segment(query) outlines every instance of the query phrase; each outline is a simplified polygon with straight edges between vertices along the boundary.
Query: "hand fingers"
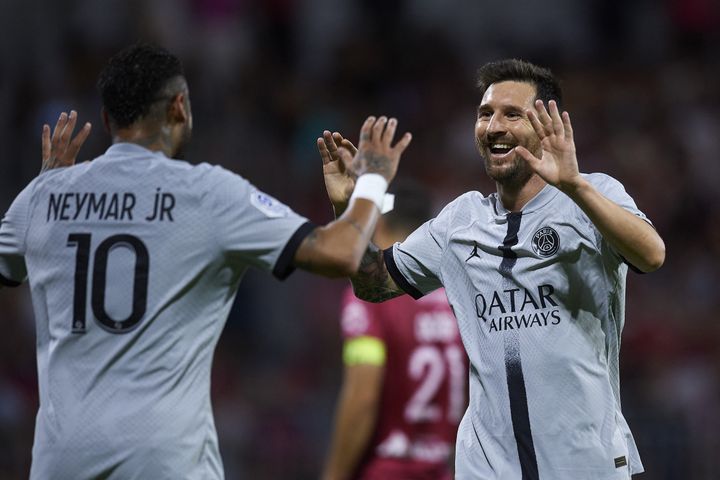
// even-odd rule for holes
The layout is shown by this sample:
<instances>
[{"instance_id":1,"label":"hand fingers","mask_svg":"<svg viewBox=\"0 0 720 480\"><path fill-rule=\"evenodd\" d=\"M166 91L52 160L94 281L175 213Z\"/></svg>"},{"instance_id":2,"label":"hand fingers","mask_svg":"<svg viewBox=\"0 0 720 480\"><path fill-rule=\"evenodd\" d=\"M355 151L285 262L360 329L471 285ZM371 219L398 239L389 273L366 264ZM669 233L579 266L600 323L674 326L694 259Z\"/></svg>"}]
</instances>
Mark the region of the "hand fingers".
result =
<instances>
[{"instance_id":1,"label":"hand fingers","mask_svg":"<svg viewBox=\"0 0 720 480\"><path fill-rule=\"evenodd\" d=\"M535 111L528 109L526 113L533 129L540 139L543 140L546 136L545 130L542 125Z\"/></svg>"},{"instance_id":2,"label":"hand fingers","mask_svg":"<svg viewBox=\"0 0 720 480\"><path fill-rule=\"evenodd\" d=\"M345 138L338 132L333 132L333 138L336 144L340 147L348 149L353 156L357 152L357 148L355 146L352 142Z\"/></svg>"},{"instance_id":3,"label":"hand fingers","mask_svg":"<svg viewBox=\"0 0 720 480\"><path fill-rule=\"evenodd\" d=\"M383 116L380 116L373 126L372 131L372 137L374 141L376 139L382 141L383 139L383 133L387 124L387 117Z\"/></svg>"},{"instance_id":4,"label":"hand fingers","mask_svg":"<svg viewBox=\"0 0 720 480\"><path fill-rule=\"evenodd\" d=\"M550 115L552 122L552 127L553 131L557 136L564 137L564 128L562 119L561 119L556 100L549 100L549 107Z\"/></svg>"},{"instance_id":5,"label":"hand fingers","mask_svg":"<svg viewBox=\"0 0 720 480\"><path fill-rule=\"evenodd\" d=\"M343 139L341 144L341 148L342 147L348 150L352 155L356 154L358 150L349 140L345 139Z\"/></svg>"},{"instance_id":6,"label":"hand fingers","mask_svg":"<svg viewBox=\"0 0 720 480\"><path fill-rule=\"evenodd\" d=\"M397 125L397 119L393 118L390 118L387 123L385 130L382 136L382 140L384 144L390 145L391 144L395 134Z\"/></svg>"},{"instance_id":7,"label":"hand fingers","mask_svg":"<svg viewBox=\"0 0 720 480\"><path fill-rule=\"evenodd\" d=\"M67 162L68 166L73 165L80 149L88 137L92 127L90 123L86 122L85 124L75 137L70 143L67 150L66 154Z\"/></svg>"},{"instance_id":8,"label":"hand fingers","mask_svg":"<svg viewBox=\"0 0 720 480\"><path fill-rule=\"evenodd\" d=\"M371 140L372 128L376 120L374 116L368 116L361 128L360 135L359 148L362 148L364 142Z\"/></svg>"},{"instance_id":9,"label":"hand fingers","mask_svg":"<svg viewBox=\"0 0 720 480\"><path fill-rule=\"evenodd\" d=\"M50 159L51 152L50 129L49 125L45 124L43 126L41 138L42 148L42 161L45 162Z\"/></svg>"},{"instance_id":10,"label":"hand fingers","mask_svg":"<svg viewBox=\"0 0 720 480\"><path fill-rule=\"evenodd\" d=\"M60 140L61 144L66 146L70 140L71 137L77 122L77 111L72 110L69 115L68 120L60 136Z\"/></svg>"},{"instance_id":11,"label":"hand fingers","mask_svg":"<svg viewBox=\"0 0 720 480\"><path fill-rule=\"evenodd\" d=\"M525 148L521 146L515 146L515 152L519 155L535 170L538 164L541 160L534 156L530 151Z\"/></svg>"},{"instance_id":12,"label":"hand fingers","mask_svg":"<svg viewBox=\"0 0 720 480\"><path fill-rule=\"evenodd\" d=\"M393 149L397 154L401 154L407 147L410 143L412 139L412 134L408 132L403 135L403 136L398 142Z\"/></svg>"},{"instance_id":13,"label":"hand fingers","mask_svg":"<svg viewBox=\"0 0 720 480\"><path fill-rule=\"evenodd\" d=\"M332 160L339 160L338 155L338 148L336 143L331 132L326 129L323 133L323 137L327 148Z\"/></svg>"},{"instance_id":14,"label":"hand fingers","mask_svg":"<svg viewBox=\"0 0 720 480\"><path fill-rule=\"evenodd\" d=\"M345 172L349 176L354 179L356 175L352 168L351 169L354 160L354 156L349 151L345 149L341 149L339 152L340 161L340 165L342 165L341 170Z\"/></svg>"},{"instance_id":15,"label":"hand fingers","mask_svg":"<svg viewBox=\"0 0 720 480\"><path fill-rule=\"evenodd\" d=\"M542 100L537 100L535 103L537 114L546 136L553 134L552 120L546 109L544 104Z\"/></svg>"},{"instance_id":16,"label":"hand fingers","mask_svg":"<svg viewBox=\"0 0 720 480\"><path fill-rule=\"evenodd\" d=\"M322 161L323 165L326 165L332 161L331 157L326 144L324 138L321 137L317 139L317 145Z\"/></svg>"},{"instance_id":17,"label":"hand fingers","mask_svg":"<svg viewBox=\"0 0 720 480\"><path fill-rule=\"evenodd\" d=\"M573 139L573 130L571 124L569 113L565 110L562 114L562 119L564 127L565 137L566 141L572 141Z\"/></svg>"},{"instance_id":18,"label":"hand fingers","mask_svg":"<svg viewBox=\"0 0 720 480\"><path fill-rule=\"evenodd\" d=\"M344 138L339 132L333 132L333 139L338 147L338 149L343 148L348 149L350 153L354 156L357 152L357 148L349 140Z\"/></svg>"},{"instance_id":19,"label":"hand fingers","mask_svg":"<svg viewBox=\"0 0 720 480\"><path fill-rule=\"evenodd\" d=\"M64 112L62 112L59 117L56 123L54 130L53 130L51 142L53 147L55 147L63 130L67 120L67 114Z\"/></svg>"}]
</instances>

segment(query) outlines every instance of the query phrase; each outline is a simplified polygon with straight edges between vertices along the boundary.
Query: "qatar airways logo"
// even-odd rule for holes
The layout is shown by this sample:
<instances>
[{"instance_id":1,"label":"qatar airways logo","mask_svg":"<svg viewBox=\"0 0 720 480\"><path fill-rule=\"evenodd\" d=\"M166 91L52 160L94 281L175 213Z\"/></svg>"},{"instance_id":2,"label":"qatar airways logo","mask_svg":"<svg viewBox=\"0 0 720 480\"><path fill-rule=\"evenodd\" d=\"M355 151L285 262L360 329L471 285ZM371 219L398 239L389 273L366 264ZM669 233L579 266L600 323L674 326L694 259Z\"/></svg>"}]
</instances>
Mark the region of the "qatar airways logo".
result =
<instances>
[{"instance_id":1,"label":"qatar airways logo","mask_svg":"<svg viewBox=\"0 0 720 480\"><path fill-rule=\"evenodd\" d=\"M477 317L483 320L491 332L522 329L538 327L545 327L559 324L561 320L557 299L553 298L554 287L548 284L538 285L535 290L517 288L495 291L488 295L476 294L475 303Z\"/></svg>"}]
</instances>

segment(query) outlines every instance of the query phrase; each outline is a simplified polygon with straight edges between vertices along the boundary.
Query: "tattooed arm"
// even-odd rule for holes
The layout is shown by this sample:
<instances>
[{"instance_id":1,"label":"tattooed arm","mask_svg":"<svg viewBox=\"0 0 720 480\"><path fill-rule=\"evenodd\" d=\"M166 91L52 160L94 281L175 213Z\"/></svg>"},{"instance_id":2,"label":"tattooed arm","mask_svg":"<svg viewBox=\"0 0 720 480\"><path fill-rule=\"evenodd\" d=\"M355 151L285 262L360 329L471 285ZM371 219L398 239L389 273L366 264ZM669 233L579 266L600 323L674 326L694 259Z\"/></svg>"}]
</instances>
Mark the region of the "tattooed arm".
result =
<instances>
[{"instance_id":1,"label":"tattooed arm","mask_svg":"<svg viewBox=\"0 0 720 480\"><path fill-rule=\"evenodd\" d=\"M363 254L367 247L380 214L379 210L372 201L362 198L356 198L348 207L347 203L354 186L354 179L365 173L374 173L382 175L388 183L393 179L402 153L411 141L411 135L406 133L393 147L392 143L397 123L395 119L382 116L378 118L368 117L361 129L359 149L338 151L328 131L328 142L332 143L333 153L328 150L324 139L319 139L318 144L323 162L323 170L328 191L334 192L331 196L336 214L339 218L325 226L317 228L304 239L294 256L294 265L302 269L325 276L334 277L350 276L357 273Z\"/></svg>"},{"instance_id":2,"label":"tattooed arm","mask_svg":"<svg viewBox=\"0 0 720 480\"><path fill-rule=\"evenodd\" d=\"M404 294L405 292L399 288L389 273L385 264L383 257L383 251L372 243L370 243L361 260L359 269L356 275L351 276L351 280L354 292L357 297L363 300L375 303L379 303Z\"/></svg>"}]
</instances>

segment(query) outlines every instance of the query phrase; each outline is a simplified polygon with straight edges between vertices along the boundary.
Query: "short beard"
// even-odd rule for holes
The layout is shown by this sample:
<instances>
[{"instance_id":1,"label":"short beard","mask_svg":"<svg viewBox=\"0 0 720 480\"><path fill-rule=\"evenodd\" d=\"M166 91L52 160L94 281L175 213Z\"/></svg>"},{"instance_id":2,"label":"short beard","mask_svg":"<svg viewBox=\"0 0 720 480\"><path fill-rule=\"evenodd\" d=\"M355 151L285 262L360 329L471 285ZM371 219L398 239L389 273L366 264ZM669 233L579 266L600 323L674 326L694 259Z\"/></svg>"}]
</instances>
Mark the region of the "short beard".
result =
<instances>
[{"instance_id":1,"label":"short beard","mask_svg":"<svg viewBox=\"0 0 720 480\"><path fill-rule=\"evenodd\" d=\"M516 155L516 160L510 168L506 168L499 172L492 172L492 171L488 164L488 160L482 155L484 160L486 173L491 179L500 184L507 187L517 186L521 186L525 183L532 177L532 173L521 157Z\"/></svg>"}]
</instances>

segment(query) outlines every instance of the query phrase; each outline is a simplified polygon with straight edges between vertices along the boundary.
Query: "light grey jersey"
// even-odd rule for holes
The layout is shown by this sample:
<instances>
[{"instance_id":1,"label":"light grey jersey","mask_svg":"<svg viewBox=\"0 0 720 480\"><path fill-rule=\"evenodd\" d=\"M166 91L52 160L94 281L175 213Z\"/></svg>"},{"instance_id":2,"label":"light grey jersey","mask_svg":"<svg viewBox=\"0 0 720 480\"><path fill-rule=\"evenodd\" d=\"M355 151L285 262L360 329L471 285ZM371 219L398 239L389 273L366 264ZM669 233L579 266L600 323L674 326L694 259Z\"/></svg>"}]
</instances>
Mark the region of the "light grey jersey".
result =
<instances>
[{"instance_id":1,"label":"light grey jersey","mask_svg":"<svg viewBox=\"0 0 720 480\"><path fill-rule=\"evenodd\" d=\"M387 267L398 284L416 298L444 285L470 359L470 403L457 434L456 479L511 480L525 479L570 480L598 480L625 479L643 469L632 435L620 409L618 358L621 332L624 325L626 264L574 202L549 184L518 213L505 211L496 194L485 197L476 191L464 194L385 255ZM586 177L601 193L629 211L645 219L620 183L605 174L590 174Z\"/></svg>"},{"instance_id":2,"label":"light grey jersey","mask_svg":"<svg viewBox=\"0 0 720 480\"><path fill-rule=\"evenodd\" d=\"M242 276L250 265L283 277L291 271L292 256L312 225L284 205L254 188L244 179L221 168L204 164L193 166L131 144L116 144L95 161L43 173L16 198L0 227L0 276L7 285L29 279L36 321L40 406L37 417L31 479L222 479L223 473L210 401L210 375L213 352Z\"/></svg>"}]
</instances>

